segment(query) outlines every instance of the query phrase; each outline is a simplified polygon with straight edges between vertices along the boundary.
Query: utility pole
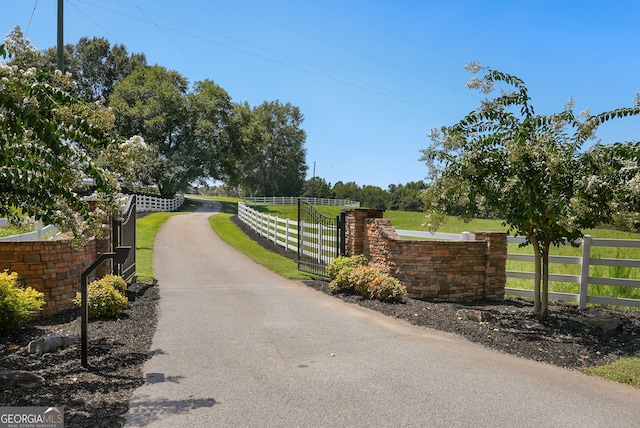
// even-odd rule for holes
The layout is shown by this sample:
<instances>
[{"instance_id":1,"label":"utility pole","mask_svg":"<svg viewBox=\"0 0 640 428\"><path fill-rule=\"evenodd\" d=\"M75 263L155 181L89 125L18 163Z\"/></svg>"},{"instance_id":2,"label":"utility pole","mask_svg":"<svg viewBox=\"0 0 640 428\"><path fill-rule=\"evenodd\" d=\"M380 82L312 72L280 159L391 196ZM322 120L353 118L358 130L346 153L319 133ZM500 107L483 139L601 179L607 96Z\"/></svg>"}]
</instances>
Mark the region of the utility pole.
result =
<instances>
[{"instance_id":1,"label":"utility pole","mask_svg":"<svg viewBox=\"0 0 640 428\"><path fill-rule=\"evenodd\" d=\"M63 25L64 21L63 16L63 12L64 0L58 0L57 21L57 66L58 70L64 72L64 40L63 36L64 32Z\"/></svg>"}]
</instances>

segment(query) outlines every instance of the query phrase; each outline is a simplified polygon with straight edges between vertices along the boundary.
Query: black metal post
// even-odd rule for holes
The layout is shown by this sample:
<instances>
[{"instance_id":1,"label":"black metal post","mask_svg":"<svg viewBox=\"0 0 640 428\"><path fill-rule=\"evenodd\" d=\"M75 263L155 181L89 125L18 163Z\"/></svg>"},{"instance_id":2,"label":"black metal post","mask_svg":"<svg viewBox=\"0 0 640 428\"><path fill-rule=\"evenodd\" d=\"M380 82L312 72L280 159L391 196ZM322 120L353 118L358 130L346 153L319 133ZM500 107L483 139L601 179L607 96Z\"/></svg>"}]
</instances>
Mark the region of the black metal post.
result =
<instances>
[{"instance_id":1,"label":"black metal post","mask_svg":"<svg viewBox=\"0 0 640 428\"><path fill-rule=\"evenodd\" d=\"M87 278L90 273L94 270L103 262L108 259L114 259L116 263L124 263L132 247L116 247L115 252L105 253L99 256L98 259L81 274L81 363L84 368L88 367L87 357L88 339L88 289Z\"/></svg>"}]
</instances>

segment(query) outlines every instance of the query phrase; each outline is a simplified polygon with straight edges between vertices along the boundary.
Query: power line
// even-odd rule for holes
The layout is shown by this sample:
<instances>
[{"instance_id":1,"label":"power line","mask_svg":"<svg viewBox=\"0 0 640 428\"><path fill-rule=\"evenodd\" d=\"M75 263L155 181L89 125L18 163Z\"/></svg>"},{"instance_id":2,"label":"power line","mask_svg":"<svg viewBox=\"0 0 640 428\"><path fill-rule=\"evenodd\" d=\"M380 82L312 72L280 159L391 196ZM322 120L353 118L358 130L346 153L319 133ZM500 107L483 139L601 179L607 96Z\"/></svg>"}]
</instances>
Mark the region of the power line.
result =
<instances>
[{"instance_id":1,"label":"power line","mask_svg":"<svg viewBox=\"0 0 640 428\"><path fill-rule=\"evenodd\" d=\"M25 37L27 36L36 10L38 4L38 0L36 0L30 17L27 28L25 33Z\"/></svg>"},{"instance_id":2,"label":"power line","mask_svg":"<svg viewBox=\"0 0 640 428\"><path fill-rule=\"evenodd\" d=\"M164 29L226 48L278 64L350 86L379 95L412 105L454 117L458 117L460 113L409 95L403 94L376 84L365 81L327 68L294 58L284 54L219 33L203 27L199 27L156 12L143 10L136 5L144 14L146 19L82 0L77 0L78 2L145 23L153 25L159 29ZM338 78L266 56L194 34L185 30L158 24L150 18L147 12L180 24L181 28L191 28L201 30L268 53L274 55L331 73L343 77L344 79ZM166 31L161 32L166 35Z\"/></svg>"}]
</instances>

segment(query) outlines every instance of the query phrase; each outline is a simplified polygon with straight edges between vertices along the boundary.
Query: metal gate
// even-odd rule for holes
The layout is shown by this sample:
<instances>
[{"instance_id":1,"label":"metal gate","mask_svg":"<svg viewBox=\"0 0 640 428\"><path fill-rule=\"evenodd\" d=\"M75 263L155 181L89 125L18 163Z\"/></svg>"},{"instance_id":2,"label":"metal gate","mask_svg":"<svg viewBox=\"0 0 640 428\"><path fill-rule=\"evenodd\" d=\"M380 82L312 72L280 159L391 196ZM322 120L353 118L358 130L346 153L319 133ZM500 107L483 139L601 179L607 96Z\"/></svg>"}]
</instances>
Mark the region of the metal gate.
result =
<instances>
[{"instance_id":1,"label":"metal gate","mask_svg":"<svg viewBox=\"0 0 640 428\"><path fill-rule=\"evenodd\" d=\"M130 195L122 216L122 220L112 220L112 250L120 246L130 246L131 250L125 262L121 264L114 264L114 274L122 276L127 282L136 274L136 195Z\"/></svg>"},{"instance_id":2,"label":"metal gate","mask_svg":"<svg viewBox=\"0 0 640 428\"><path fill-rule=\"evenodd\" d=\"M333 218L324 215L307 202L298 199L298 256L297 261L299 270L326 277L326 266L335 258L345 254L344 213Z\"/></svg>"}]
</instances>

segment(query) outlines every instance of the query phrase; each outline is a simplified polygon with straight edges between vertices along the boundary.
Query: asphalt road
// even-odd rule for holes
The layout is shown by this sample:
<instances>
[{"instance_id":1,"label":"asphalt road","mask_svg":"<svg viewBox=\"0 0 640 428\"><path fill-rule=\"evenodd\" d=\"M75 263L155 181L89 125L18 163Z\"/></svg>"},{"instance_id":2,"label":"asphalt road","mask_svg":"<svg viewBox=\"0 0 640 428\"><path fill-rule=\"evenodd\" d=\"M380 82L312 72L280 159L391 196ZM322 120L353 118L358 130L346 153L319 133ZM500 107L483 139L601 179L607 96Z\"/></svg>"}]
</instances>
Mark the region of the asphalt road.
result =
<instances>
[{"instance_id":1,"label":"asphalt road","mask_svg":"<svg viewBox=\"0 0 640 428\"><path fill-rule=\"evenodd\" d=\"M160 288L159 319L152 346L154 355L143 368L147 382L132 395L126 425L130 427L527 427L640 427L640 391L577 373L484 349L454 336L411 325L325 295L298 282L286 280L261 267L220 240L206 221L217 206L210 202L199 212L171 217L160 230L155 244L154 267Z\"/></svg>"}]
</instances>

